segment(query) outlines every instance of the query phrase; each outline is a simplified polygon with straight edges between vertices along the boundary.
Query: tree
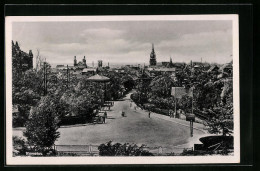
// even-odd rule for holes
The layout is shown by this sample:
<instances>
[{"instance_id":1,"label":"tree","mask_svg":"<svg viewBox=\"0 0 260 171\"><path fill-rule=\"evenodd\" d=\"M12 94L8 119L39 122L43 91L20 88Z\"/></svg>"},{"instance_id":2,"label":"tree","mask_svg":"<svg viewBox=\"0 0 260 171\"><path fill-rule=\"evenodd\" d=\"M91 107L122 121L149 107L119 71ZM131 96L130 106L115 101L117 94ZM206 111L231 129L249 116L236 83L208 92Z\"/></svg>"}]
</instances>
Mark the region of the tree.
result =
<instances>
[{"instance_id":1,"label":"tree","mask_svg":"<svg viewBox=\"0 0 260 171\"><path fill-rule=\"evenodd\" d=\"M108 72L101 74L110 78L109 84L107 85L107 89L106 94L107 92L107 97L110 97L109 101L110 100L112 99L110 98L116 99L121 98L121 96L119 92L123 92L124 91L124 87L123 83L124 81L121 75L115 72Z\"/></svg>"},{"instance_id":2,"label":"tree","mask_svg":"<svg viewBox=\"0 0 260 171\"><path fill-rule=\"evenodd\" d=\"M209 119L206 124L210 133L222 133L224 136L233 132L233 87L232 80L227 80L223 80L222 81L224 85L222 88L222 91L220 95L221 99L221 101L216 104L211 110L208 110L209 114Z\"/></svg>"},{"instance_id":3,"label":"tree","mask_svg":"<svg viewBox=\"0 0 260 171\"><path fill-rule=\"evenodd\" d=\"M41 91L39 82L41 82L41 79L38 73L37 73L33 70L28 70L25 72L18 72L17 70L13 69L12 90L12 99L13 105L17 105L18 109L18 114L13 116L13 126L24 126L25 121L28 119L29 112L31 107L36 105L40 98L40 91Z\"/></svg>"},{"instance_id":4,"label":"tree","mask_svg":"<svg viewBox=\"0 0 260 171\"><path fill-rule=\"evenodd\" d=\"M45 151L52 148L53 145L57 138L59 138L58 126L59 118L58 120L57 107L56 103L53 99L55 98L48 96L44 96L40 101L37 107L32 108L30 112L29 119L26 123L26 131L24 132L24 136L27 137L28 142L29 146L30 146L37 151L41 151L44 154Z\"/></svg>"},{"instance_id":5,"label":"tree","mask_svg":"<svg viewBox=\"0 0 260 171\"><path fill-rule=\"evenodd\" d=\"M225 137L228 133L229 134L233 133L233 107L232 107L229 105L224 105L223 103L219 103L215 106L217 107L211 108L213 109L208 111L210 112L209 115L210 117L205 124L207 126L208 130L209 133L216 134L221 134Z\"/></svg>"},{"instance_id":6,"label":"tree","mask_svg":"<svg viewBox=\"0 0 260 171\"><path fill-rule=\"evenodd\" d=\"M183 109L181 110L185 111L185 113L191 113L192 111L192 98L186 95L185 94L182 98L178 99L176 99L177 101L177 109Z\"/></svg>"}]
</instances>

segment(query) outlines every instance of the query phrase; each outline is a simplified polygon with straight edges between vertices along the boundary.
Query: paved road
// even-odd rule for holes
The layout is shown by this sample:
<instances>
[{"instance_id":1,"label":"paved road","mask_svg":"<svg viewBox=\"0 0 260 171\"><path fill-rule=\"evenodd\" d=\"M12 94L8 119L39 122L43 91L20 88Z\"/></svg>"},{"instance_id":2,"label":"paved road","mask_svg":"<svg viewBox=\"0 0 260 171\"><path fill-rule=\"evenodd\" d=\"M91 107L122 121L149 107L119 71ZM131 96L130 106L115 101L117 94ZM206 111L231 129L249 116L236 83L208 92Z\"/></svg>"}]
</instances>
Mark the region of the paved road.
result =
<instances>
[{"instance_id":1,"label":"paved road","mask_svg":"<svg viewBox=\"0 0 260 171\"><path fill-rule=\"evenodd\" d=\"M88 144L97 145L113 140L113 142L125 143L126 142L131 143L142 144L146 144L147 146L154 147L160 146L165 147L172 149L176 148L176 146L183 147L193 147L194 142L198 142L198 137L206 134L202 131L194 129L194 137L190 138L190 129L186 126L190 123L177 119L170 118L166 116L151 113L151 118L148 117L148 112L140 109L135 110L134 108L135 104L133 102L130 108L130 93L127 97L120 101L115 101L114 105L108 113L108 118L105 124L97 124L93 125L91 124L74 126L70 127L64 127L59 129L60 137L55 144L58 145L83 145ZM21 134L21 130L14 130L14 135ZM122 117L120 113L125 110L127 117ZM198 127L201 125L197 125Z\"/></svg>"},{"instance_id":2,"label":"paved road","mask_svg":"<svg viewBox=\"0 0 260 171\"><path fill-rule=\"evenodd\" d=\"M134 108L135 104L133 102L130 108L130 100L129 95L121 101L116 101L113 108L108 113L108 119L106 120L106 124L102 124L90 125L75 127L63 128L59 129L61 135L59 139L56 144L100 144L112 140L115 142L125 143L126 142L130 143L145 144L152 147L157 146L169 147L173 147L177 145L188 144L193 139L204 134L203 132L198 130L194 130L194 137L190 139L190 131L189 127L181 125L175 122L156 117L159 114L151 114L151 118L148 117L148 112L140 109L135 110ZM122 117L120 113L125 110L127 117ZM189 146L192 147L193 145Z\"/></svg>"}]
</instances>

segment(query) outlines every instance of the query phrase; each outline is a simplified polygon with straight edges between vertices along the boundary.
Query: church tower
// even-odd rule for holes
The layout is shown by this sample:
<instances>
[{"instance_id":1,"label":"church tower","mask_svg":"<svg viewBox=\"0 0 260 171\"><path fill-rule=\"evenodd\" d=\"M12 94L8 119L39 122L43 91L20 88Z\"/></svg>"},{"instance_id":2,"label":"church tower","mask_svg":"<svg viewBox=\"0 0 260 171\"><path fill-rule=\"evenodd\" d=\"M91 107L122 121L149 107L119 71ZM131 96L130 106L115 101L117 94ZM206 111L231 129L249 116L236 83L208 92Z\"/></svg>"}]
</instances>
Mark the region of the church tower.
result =
<instances>
[{"instance_id":1,"label":"church tower","mask_svg":"<svg viewBox=\"0 0 260 171\"><path fill-rule=\"evenodd\" d=\"M173 68L174 66L173 61L172 63L172 58L170 56L170 61L167 66L169 68Z\"/></svg>"},{"instance_id":2,"label":"church tower","mask_svg":"<svg viewBox=\"0 0 260 171\"><path fill-rule=\"evenodd\" d=\"M77 60L75 55L74 58L74 66L77 66Z\"/></svg>"},{"instance_id":3,"label":"church tower","mask_svg":"<svg viewBox=\"0 0 260 171\"><path fill-rule=\"evenodd\" d=\"M156 60L156 55L154 50L154 46L152 43L152 51L150 55L150 66L156 66L157 61Z\"/></svg>"},{"instance_id":4,"label":"church tower","mask_svg":"<svg viewBox=\"0 0 260 171\"><path fill-rule=\"evenodd\" d=\"M87 66L86 65L86 60L84 55L83 61L83 65Z\"/></svg>"}]
</instances>

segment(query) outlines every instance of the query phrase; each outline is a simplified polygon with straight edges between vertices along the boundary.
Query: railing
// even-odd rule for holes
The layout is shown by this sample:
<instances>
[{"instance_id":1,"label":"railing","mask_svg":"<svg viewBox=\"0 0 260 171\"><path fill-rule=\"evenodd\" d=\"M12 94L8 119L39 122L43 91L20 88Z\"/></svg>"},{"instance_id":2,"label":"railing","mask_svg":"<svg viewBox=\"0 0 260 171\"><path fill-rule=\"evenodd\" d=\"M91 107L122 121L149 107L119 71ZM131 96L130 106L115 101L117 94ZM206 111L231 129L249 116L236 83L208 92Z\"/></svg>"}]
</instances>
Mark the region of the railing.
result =
<instances>
[{"instance_id":1,"label":"railing","mask_svg":"<svg viewBox=\"0 0 260 171\"><path fill-rule=\"evenodd\" d=\"M100 145L54 145L54 149L56 152L58 156L99 156L99 152L98 147ZM143 147L143 150L146 150L156 156L167 156L180 155L183 151L184 149L189 150L193 150L193 148L171 147L173 148L165 147L158 146L156 147Z\"/></svg>"},{"instance_id":2,"label":"railing","mask_svg":"<svg viewBox=\"0 0 260 171\"><path fill-rule=\"evenodd\" d=\"M99 152L98 147L97 145L54 145L54 149L56 152L58 156L67 156L65 155L71 156L75 155L76 156L98 156Z\"/></svg>"}]
</instances>

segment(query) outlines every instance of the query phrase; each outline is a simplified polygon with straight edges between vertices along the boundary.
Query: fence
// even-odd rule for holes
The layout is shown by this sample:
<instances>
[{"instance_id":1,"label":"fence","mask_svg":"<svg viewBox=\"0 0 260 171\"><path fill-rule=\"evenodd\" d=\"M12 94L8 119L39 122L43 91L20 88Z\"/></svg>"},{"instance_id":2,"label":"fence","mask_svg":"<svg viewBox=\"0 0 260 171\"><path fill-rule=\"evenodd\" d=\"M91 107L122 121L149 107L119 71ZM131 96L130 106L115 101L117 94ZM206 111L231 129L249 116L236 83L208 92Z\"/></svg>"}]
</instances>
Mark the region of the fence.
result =
<instances>
[{"instance_id":1,"label":"fence","mask_svg":"<svg viewBox=\"0 0 260 171\"><path fill-rule=\"evenodd\" d=\"M99 154L98 145L54 145L54 148L58 156L99 156ZM180 155L183 151L184 149L189 150L193 150L193 148L185 148L171 147L173 148L165 147L158 146L156 147L143 147L143 150L146 150L156 156L165 156Z\"/></svg>"},{"instance_id":2,"label":"fence","mask_svg":"<svg viewBox=\"0 0 260 171\"><path fill-rule=\"evenodd\" d=\"M58 156L98 156L99 152L98 147L97 145L54 145L54 149L56 152Z\"/></svg>"}]
</instances>

